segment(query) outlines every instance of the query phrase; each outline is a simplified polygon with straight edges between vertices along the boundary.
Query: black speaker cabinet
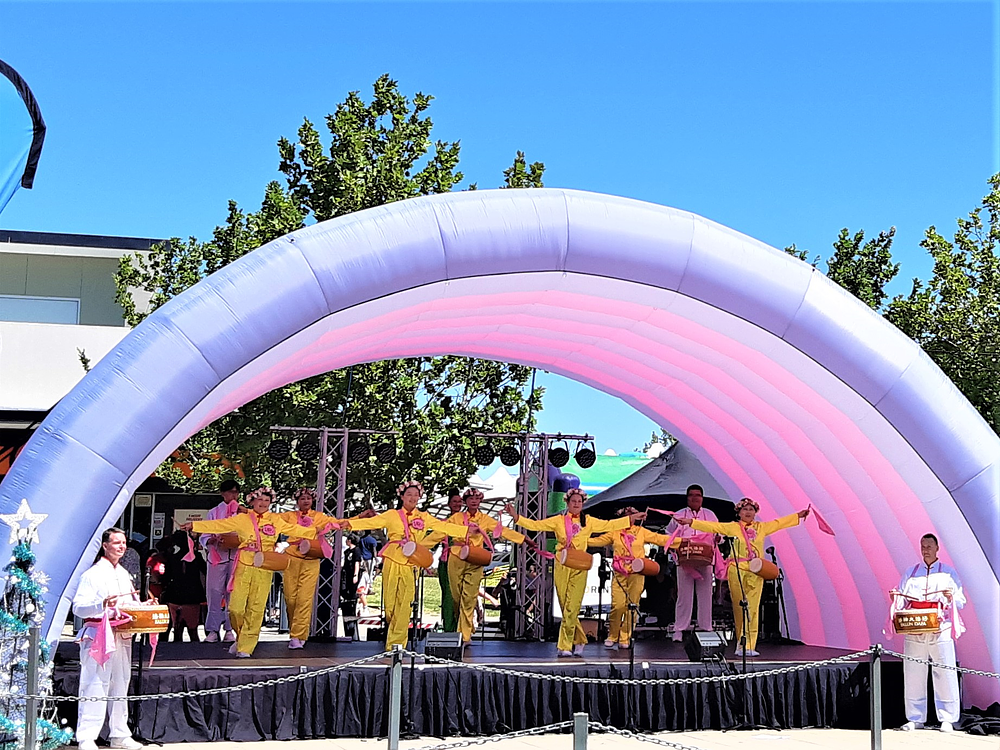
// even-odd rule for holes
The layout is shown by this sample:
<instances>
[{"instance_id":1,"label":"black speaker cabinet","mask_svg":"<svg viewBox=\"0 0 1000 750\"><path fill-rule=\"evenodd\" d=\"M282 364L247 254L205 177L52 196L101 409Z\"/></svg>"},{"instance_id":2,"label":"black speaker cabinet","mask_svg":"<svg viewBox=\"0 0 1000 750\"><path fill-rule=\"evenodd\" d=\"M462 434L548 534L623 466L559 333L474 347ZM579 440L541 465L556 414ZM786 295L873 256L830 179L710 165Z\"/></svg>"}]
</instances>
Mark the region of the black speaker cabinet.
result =
<instances>
[{"instance_id":1,"label":"black speaker cabinet","mask_svg":"<svg viewBox=\"0 0 1000 750\"><path fill-rule=\"evenodd\" d=\"M426 635L425 654L433 656L458 661L462 660L464 647L461 633L441 632L431 632Z\"/></svg>"},{"instance_id":2,"label":"black speaker cabinet","mask_svg":"<svg viewBox=\"0 0 1000 750\"><path fill-rule=\"evenodd\" d=\"M719 633L710 631L685 632L683 645L689 660L693 662L700 662L722 657L727 644L725 638Z\"/></svg>"}]
</instances>

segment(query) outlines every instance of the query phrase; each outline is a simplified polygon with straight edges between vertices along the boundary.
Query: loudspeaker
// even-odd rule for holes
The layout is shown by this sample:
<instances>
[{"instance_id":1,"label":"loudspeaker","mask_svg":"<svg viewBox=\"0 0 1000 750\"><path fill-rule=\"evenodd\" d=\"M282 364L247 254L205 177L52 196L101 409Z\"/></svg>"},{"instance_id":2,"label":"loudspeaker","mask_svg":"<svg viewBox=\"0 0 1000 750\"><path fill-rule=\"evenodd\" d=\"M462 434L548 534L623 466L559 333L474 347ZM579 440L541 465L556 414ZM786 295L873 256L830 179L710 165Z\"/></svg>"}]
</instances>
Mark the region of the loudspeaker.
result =
<instances>
[{"instance_id":1,"label":"loudspeaker","mask_svg":"<svg viewBox=\"0 0 1000 750\"><path fill-rule=\"evenodd\" d=\"M719 633L711 631L696 631L692 633L687 631L684 635L683 645L690 662L700 662L716 658L722 658L727 643L724 637Z\"/></svg>"},{"instance_id":2,"label":"loudspeaker","mask_svg":"<svg viewBox=\"0 0 1000 750\"><path fill-rule=\"evenodd\" d=\"M461 633L455 632L431 632L426 635L425 654L452 660L459 661L463 659L464 644Z\"/></svg>"}]
</instances>

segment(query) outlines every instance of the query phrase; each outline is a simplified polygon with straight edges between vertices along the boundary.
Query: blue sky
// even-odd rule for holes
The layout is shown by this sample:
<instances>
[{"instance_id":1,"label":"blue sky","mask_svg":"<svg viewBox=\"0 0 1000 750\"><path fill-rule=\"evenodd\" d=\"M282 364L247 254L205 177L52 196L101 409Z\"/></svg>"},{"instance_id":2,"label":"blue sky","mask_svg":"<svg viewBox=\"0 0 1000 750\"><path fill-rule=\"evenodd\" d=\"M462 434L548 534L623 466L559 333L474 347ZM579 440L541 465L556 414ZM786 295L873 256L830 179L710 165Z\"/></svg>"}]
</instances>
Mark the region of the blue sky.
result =
<instances>
[{"instance_id":1,"label":"blue sky","mask_svg":"<svg viewBox=\"0 0 1000 750\"><path fill-rule=\"evenodd\" d=\"M207 236L224 217L230 197L249 210L258 206L266 182L277 177L276 139L293 135L305 115L318 125L350 89L368 96L372 82L384 71L400 81L402 91L434 94L435 138L462 141L462 170L482 188L498 186L517 149L546 164L545 184L624 195L693 211L779 247L792 243L825 257L841 226L871 234L897 225L894 253L903 268L893 291L906 292L911 277L929 277L930 265L918 243L929 224L950 235L955 219L977 206L997 165L997 0L978 2L809 3L354 3L1 4L0 55L28 80L49 128L33 191L19 191L0 217L2 228L152 237ZM654 425L614 399L593 397L589 389L547 375L548 395L540 429L597 433L599 449L629 450L642 443Z\"/></svg>"}]
</instances>

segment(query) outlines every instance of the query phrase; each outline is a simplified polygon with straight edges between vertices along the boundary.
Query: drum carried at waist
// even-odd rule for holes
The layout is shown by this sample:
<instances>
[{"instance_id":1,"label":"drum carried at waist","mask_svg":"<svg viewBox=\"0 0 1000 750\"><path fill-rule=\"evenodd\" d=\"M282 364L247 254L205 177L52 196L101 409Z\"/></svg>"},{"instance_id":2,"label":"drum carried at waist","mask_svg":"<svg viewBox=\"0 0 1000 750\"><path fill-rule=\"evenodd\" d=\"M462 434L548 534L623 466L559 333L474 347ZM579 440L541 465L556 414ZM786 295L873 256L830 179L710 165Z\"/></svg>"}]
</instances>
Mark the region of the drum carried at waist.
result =
<instances>
[{"instance_id":1,"label":"drum carried at waist","mask_svg":"<svg viewBox=\"0 0 1000 750\"><path fill-rule=\"evenodd\" d=\"M332 553L332 548L328 547L324 549L323 545L317 540L301 539L297 545L297 549L302 558L311 560L318 559L329 559Z\"/></svg>"},{"instance_id":2,"label":"drum carried at waist","mask_svg":"<svg viewBox=\"0 0 1000 750\"><path fill-rule=\"evenodd\" d=\"M657 576L660 572L660 567L658 563L651 559L647 558L640 558L636 557L631 560L630 567L633 573L645 576Z\"/></svg>"},{"instance_id":3,"label":"drum carried at waist","mask_svg":"<svg viewBox=\"0 0 1000 750\"><path fill-rule=\"evenodd\" d=\"M556 553L556 560L561 564L568 568L576 570L590 570L593 563L593 555L578 549L570 547L563 549Z\"/></svg>"},{"instance_id":4,"label":"drum carried at waist","mask_svg":"<svg viewBox=\"0 0 1000 750\"><path fill-rule=\"evenodd\" d=\"M402 543L401 550L410 565L421 568L429 568L433 563L433 555L429 549L411 540Z\"/></svg>"},{"instance_id":5,"label":"drum carried at waist","mask_svg":"<svg viewBox=\"0 0 1000 750\"><path fill-rule=\"evenodd\" d=\"M285 554L272 551L266 552L257 551L254 555L253 566L262 569L272 571L282 571L288 568L289 561L289 557Z\"/></svg>"},{"instance_id":6,"label":"drum carried at waist","mask_svg":"<svg viewBox=\"0 0 1000 750\"><path fill-rule=\"evenodd\" d=\"M713 564L714 560L714 545L685 539L681 541L676 553L677 555L677 564L683 567L704 567Z\"/></svg>"},{"instance_id":7,"label":"drum carried at waist","mask_svg":"<svg viewBox=\"0 0 1000 750\"><path fill-rule=\"evenodd\" d=\"M168 628L170 621L168 606L155 603L143 603L133 602L119 607L120 612L129 616L131 620L113 628L117 634L163 633Z\"/></svg>"},{"instance_id":8,"label":"drum carried at waist","mask_svg":"<svg viewBox=\"0 0 1000 750\"><path fill-rule=\"evenodd\" d=\"M929 604L935 608L910 606L912 607L895 612L893 618L894 627L897 633L904 634L938 633L941 629L941 623L938 609L934 603L926 602L911 602L910 605L920 605Z\"/></svg>"},{"instance_id":9,"label":"drum carried at waist","mask_svg":"<svg viewBox=\"0 0 1000 750\"><path fill-rule=\"evenodd\" d=\"M479 547L472 545L455 545L450 548L450 555L458 558L471 565L482 566L484 567L490 564L492 560L492 553L483 547Z\"/></svg>"},{"instance_id":10,"label":"drum carried at waist","mask_svg":"<svg viewBox=\"0 0 1000 750\"><path fill-rule=\"evenodd\" d=\"M765 580L774 580L778 578L780 574L780 570L776 564L763 558L755 557L749 561L748 566L750 571Z\"/></svg>"},{"instance_id":11,"label":"drum carried at waist","mask_svg":"<svg viewBox=\"0 0 1000 750\"><path fill-rule=\"evenodd\" d=\"M238 549L240 546L240 541L238 533L234 532L230 532L224 534L218 535L218 543L221 548L228 550Z\"/></svg>"}]
</instances>

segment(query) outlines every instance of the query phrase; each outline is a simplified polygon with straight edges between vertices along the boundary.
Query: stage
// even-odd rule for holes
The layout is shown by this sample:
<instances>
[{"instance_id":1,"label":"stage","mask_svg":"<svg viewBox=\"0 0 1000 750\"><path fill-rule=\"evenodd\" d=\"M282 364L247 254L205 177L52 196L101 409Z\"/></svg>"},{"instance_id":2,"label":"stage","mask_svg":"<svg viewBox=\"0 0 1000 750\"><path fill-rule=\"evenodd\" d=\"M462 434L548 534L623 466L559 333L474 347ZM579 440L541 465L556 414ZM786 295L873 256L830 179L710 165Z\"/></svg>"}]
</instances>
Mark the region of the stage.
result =
<instances>
[{"instance_id":1,"label":"stage","mask_svg":"<svg viewBox=\"0 0 1000 750\"><path fill-rule=\"evenodd\" d=\"M727 665L690 662L680 644L661 641L638 641L632 664L627 651L610 651L591 643L584 658L556 658L554 643L479 641L465 651L464 664L565 678L556 680L444 665L403 662L403 731L425 736L471 736L490 735L567 720L576 711L588 711L593 721L640 731L730 729L742 722L743 681L623 685L603 681L611 679L694 678L742 671L739 661L729 658ZM141 688L135 670L131 690L149 695L234 686L335 668L311 678L204 696L167 698L131 705L135 733L148 742L243 741L385 736L388 724L389 658L340 668L344 665L380 653L380 644L365 642L309 643L304 650L289 650L284 640L260 642L252 660L230 657L223 643L161 643L153 667L143 666ZM750 679L751 721L769 728L834 727L867 728L869 710L869 661L865 659ZM747 672L757 672L843 656L845 651L805 646L759 644L764 656L747 661ZM885 658L882 672L884 724L888 727L902 725L902 664ZM77 645L61 643L53 680L56 694L76 694L78 679ZM61 714L75 726L75 703L60 703Z\"/></svg>"}]
</instances>

